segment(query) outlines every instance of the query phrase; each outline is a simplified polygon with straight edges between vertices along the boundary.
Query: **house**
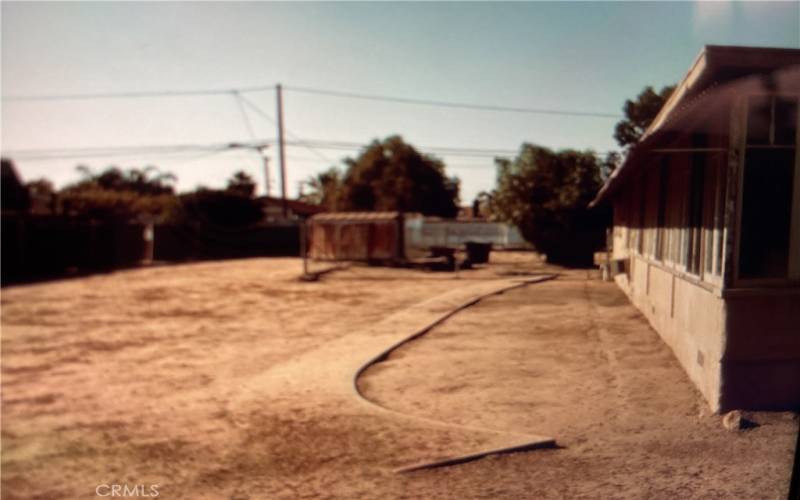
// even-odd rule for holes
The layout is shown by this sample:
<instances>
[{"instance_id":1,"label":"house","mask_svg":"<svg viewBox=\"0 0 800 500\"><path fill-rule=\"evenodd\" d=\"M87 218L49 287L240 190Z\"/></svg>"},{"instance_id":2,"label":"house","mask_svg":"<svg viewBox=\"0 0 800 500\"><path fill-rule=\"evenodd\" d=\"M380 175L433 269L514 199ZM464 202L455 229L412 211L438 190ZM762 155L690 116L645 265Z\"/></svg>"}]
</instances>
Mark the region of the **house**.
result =
<instances>
[{"instance_id":1,"label":"house","mask_svg":"<svg viewBox=\"0 0 800 500\"><path fill-rule=\"evenodd\" d=\"M735 409L800 409L800 169L798 113L800 90L800 49L706 46L639 142L605 184L592 204L612 203L614 213L610 254L618 273L614 278L671 349L714 411Z\"/></svg>"}]
</instances>

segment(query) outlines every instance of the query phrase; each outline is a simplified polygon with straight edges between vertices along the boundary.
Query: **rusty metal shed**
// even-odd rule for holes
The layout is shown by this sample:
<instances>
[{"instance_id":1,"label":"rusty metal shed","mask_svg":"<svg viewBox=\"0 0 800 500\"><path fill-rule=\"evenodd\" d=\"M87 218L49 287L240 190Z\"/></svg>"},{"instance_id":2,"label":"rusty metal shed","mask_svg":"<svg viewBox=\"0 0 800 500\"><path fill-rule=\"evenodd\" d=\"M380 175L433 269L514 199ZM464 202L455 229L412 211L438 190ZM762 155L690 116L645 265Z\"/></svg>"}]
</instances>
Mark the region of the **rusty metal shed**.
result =
<instances>
[{"instance_id":1,"label":"rusty metal shed","mask_svg":"<svg viewBox=\"0 0 800 500\"><path fill-rule=\"evenodd\" d=\"M318 214L308 219L309 248L310 257L319 260L344 260L374 262L397 262L405 259L404 242L404 222L405 214L398 212L340 212Z\"/></svg>"}]
</instances>

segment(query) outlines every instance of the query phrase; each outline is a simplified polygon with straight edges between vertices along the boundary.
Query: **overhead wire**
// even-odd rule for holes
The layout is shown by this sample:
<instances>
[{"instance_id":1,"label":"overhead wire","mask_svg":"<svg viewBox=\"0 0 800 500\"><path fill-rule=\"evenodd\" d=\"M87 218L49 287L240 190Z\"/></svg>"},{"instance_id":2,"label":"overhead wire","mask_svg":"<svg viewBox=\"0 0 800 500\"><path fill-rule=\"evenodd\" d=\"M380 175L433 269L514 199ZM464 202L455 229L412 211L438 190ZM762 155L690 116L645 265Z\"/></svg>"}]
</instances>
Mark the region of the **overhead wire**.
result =
<instances>
[{"instance_id":1,"label":"overhead wire","mask_svg":"<svg viewBox=\"0 0 800 500\"><path fill-rule=\"evenodd\" d=\"M256 143L257 139L256 135L245 106L245 99L239 91L233 90L232 94L251 142ZM247 155L246 161L255 169L259 169L263 166L263 173L265 184L265 188L268 195L271 184L270 174L267 160L263 157L264 153L261 147L256 147L251 151L257 151L261 159L255 166L253 154ZM240 157L244 156L244 151L240 149L241 152ZM263 146L263 141L260 145Z\"/></svg>"},{"instance_id":2,"label":"overhead wire","mask_svg":"<svg viewBox=\"0 0 800 500\"><path fill-rule=\"evenodd\" d=\"M482 158L492 158L500 156L515 156L520 153L518 149L491 148L466 148L446 146L418 146L418 150L425 153L443 156L471 157ZM304 139L304 143L314 145L314 147L325 150L341 150L352 151L368 147L369 143L360 143L356 142ZM610 151L602 151L592 153L596 156L605 156ZM287 142L288 147L295 144L291 142Z\"/></svg>"},{"instance_id":3,"label":"overhead wire","mask_svg":"<svg viewBox=\"0 0 800 500\"><path fill-rule=\"evenodd\" d=\"M229 149L255 149L263 145L274 145L276 140L269 139L258 141L234 143L151 145L94 147L74 148L5 150L2 154L21 159L38 159L101 156L120 156L156 153L175 153L211 151ZM514 156L518 154L519 150L496 148L461 148L449 146L419 146L419 150L424 153L446 156L484 158L490 158L506 156ZM345 141L332 141L295 137L294 140L285 141L286 147L300 147L317 153L321 150L342 151L354 152L369 146L369 144ZM331 163L336 163L325 155L315 154L321 160ZM598 156L603 156L609 152L593 152Z\"/></svg>"},{"instance_id":4,"label":"overhead wire","mask_svg":"<svg viewBox=\"0 0 800 500\"><path fill-rule=\"evenodd\" d=\"M5 155L15 158L28 160L39 159L57 159L80 158L112 156L132 156L144 154L175 154L199 152L209 152L231 148L230 144L175 144L171 145L151 145L69 148L36 149L8 150L1 152Z\"/></svg>"},{"instance_id":5,"label":"overhead wire","mask_svg":"<svg viewBox=\"0 0 800 500\"><path fill-rule=\"evenodd\" d=\"M291 86L283 86L283 89L290 92L310 94L341 98L390 102L394 103L499 112L538 114L619 119L624 117L618 113L614 113L561 109L470 103L431 99L422 99L334 90L303 86ZM44 101L110 99L165 97L216 95L235 93L242 94L271 90L275 90L276 84L256 86L190 90L170 90L69 94L37 95L17 95L3 96L2 101Z\"/></svg>"},{"instance_id":6,"label":"overhead wire","mask_svg":"<svg viewBox=\"0 0 800 500\"><path fill-rule=\"evenodd\" d=\"M284 90L292 92L329 96L342 98L389 102L427 106L468 109L487 111L519 113L557 115L620 119L624 117L618 114L570 110L493 105L488 105L449 101L410 98L382 95L357 93L298 86L283 86Z\"/></svg>"},{"instance_id":7,"label":"overhead wire","mask_svg":"<svg viewBox=\"0 0 800 500\"><path fill-rule=\"evenodd\" d=\"M260 86L217 89L178 90L140 91L72 94L30 95L16 95L2 96L2 100L7 102L22 101L56 101L79 100L112 99L139 98L173 97L215 95L220 95L229 94L233 92L243 93L247 93L271 90L275 90L275 85L264 85Z\"/></svg>"},{"instance_id":8,"label":"overhead wire","mask_svg":"<svg viewBox=\"0 0 800 500\"><path fill-rule=\"evenodd\" d=\"M244 99L239 91L235 90L231 92L231 93L239 111L246 130L248 134L251 141L255 141L256 139L255 133L244 104Z\"/></svg>"},{"instance_id":9,"label":"overhead wire","mask_svg":"<svg viewBox=\"0 0 800 500\"><path fill-rule=\"evenodd\" d=\"M257 148L254 129L247 113L246 107L271 123L276 124L275 119L243 94L270 90L275 90L276 85L261 85L248 87L188 90L174 90L81 94L41 95L29 95L3 96L4 101L84 100L97 99L161 97L216 95L229 94L235 98L241 117L253 144L240 146ZM476 104L450 101L419 99L373 94L368 94L299 86L284 86L285 91L343 98L382 101L406 104L490 111L609 118L621 118L618 114L565 110ZM297 146L305 148L322 161L332 164L337 163L321 151L355 151L366 146L361 143L338 141L326 141L301 138L290 130L284 127L284 131L293 140L284 142L288 146L293 147ZM495 148L421 147L422 152L444 156L484 158L518 154L517 150ZM28 155L23 159L50 159L48 155L31 156L29 152L21 151L14 154ZM88 157L86 152L69 152L80 157ZM103 156L102 149L91 153L91 156ZM123 151L115 151L112 155L121 156ZM261 141L266 144L275 141ZM226 147L224 144L212 147ZM59 158L65 158L63 151ZM599 156L607 153L594 153Z\"/></svg>"},{"instance_id":10,"label":"overhead wire","mask_svg":"<svg viewBox=\"0 0 800 500\"><path fill-rule=\"evenodd\" d=\"M335 163L335 162L319 151L312 146L308 144L284 126L284 132L302 145L320 159L329 163ZM239 99L250 107L255 112L275 125L277 125L276 120L270 115L250 100L240 95Z\"/></svg>"}]
</instances>

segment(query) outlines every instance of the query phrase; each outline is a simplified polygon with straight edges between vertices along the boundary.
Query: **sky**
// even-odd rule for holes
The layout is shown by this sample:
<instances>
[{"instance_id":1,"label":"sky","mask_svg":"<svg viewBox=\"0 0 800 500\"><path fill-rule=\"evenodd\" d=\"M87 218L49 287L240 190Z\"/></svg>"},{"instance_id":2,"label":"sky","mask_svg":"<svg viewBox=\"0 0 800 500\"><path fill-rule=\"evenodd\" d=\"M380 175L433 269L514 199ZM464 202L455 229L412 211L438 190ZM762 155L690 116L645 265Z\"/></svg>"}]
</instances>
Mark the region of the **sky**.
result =
<instances>
[{"instance_id":1,"label":"sky","mask_svg":"<svg viewBox=\"0 0 800 500\"><path fill-rule=\"evenodd\" d=\"M2 35L2 155L13 158L24 181L46 177L59 187L79 179L75 166L82 163L98 171L112 164L124 168L154 165L177 176L179 191L199 186L222 187L237 169L250 172L264 193L264 169L260 154L252 149L157 151L110 157L25 159L19 151L153 145L211 145L276 140L276 97L273 89L242 93L255 108L230 93L108 99L14 100L10 97L253 88L282 84L286 138L364 144L396 133L424 151L442 147L516 151L524 141L552 148L614 150L613 129L625 100L636 96L647 84L657 88L679 82L705 44L767 46L800 48L800 2L731 2L327 3L207 2L33 3L4 1L0 5ZM296 145L286 148L287 192L294 197L301 182L359 151ZM472 110L354 99L298 92L295 87L438 101L608 114L613 116L580 116ZM461 202L468 205L478 192L494 188L495 168L492 156L456 156L439 152L449 174L461 179ZM267 148L273 196L280 191L275 147Z\"/></svg>"}]
</instances>

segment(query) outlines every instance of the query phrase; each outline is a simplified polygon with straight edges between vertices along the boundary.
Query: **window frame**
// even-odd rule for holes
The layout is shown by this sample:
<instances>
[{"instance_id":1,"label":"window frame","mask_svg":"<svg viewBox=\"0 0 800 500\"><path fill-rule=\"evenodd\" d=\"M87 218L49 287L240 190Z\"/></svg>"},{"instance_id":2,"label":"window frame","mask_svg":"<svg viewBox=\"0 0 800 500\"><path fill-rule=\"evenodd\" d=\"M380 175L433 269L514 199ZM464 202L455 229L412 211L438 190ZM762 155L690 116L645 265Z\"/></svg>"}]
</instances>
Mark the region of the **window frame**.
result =
<instances>
[{"instance_id":1,"label":"window frame","mask_svg":"<svg viewBox=\"0 0 800 500\"><path fill-rule=\"evenodd\" d=\"M735 239L732 270L734 275L732 281L733 287L738 288L797 286L800 282L800 94L770 93L751 93L741 98L742 112L732 118L742 120L739 125L742 132L735 145L740 160L737 174L736 212L735 219ZM789 226L789 240L787 276L778 278L741 278L740 269L744 181L747 152L748 147L758 149L794 149L794 165L790 221ZM769 137L774 140L775 100L779 98L794 100L797 104L798 113L796 117L794 145L757 144L748 145L748 131L750 107L749 102L752 97L770 97L772 110Z\"/></svg>"}]
</instances>

